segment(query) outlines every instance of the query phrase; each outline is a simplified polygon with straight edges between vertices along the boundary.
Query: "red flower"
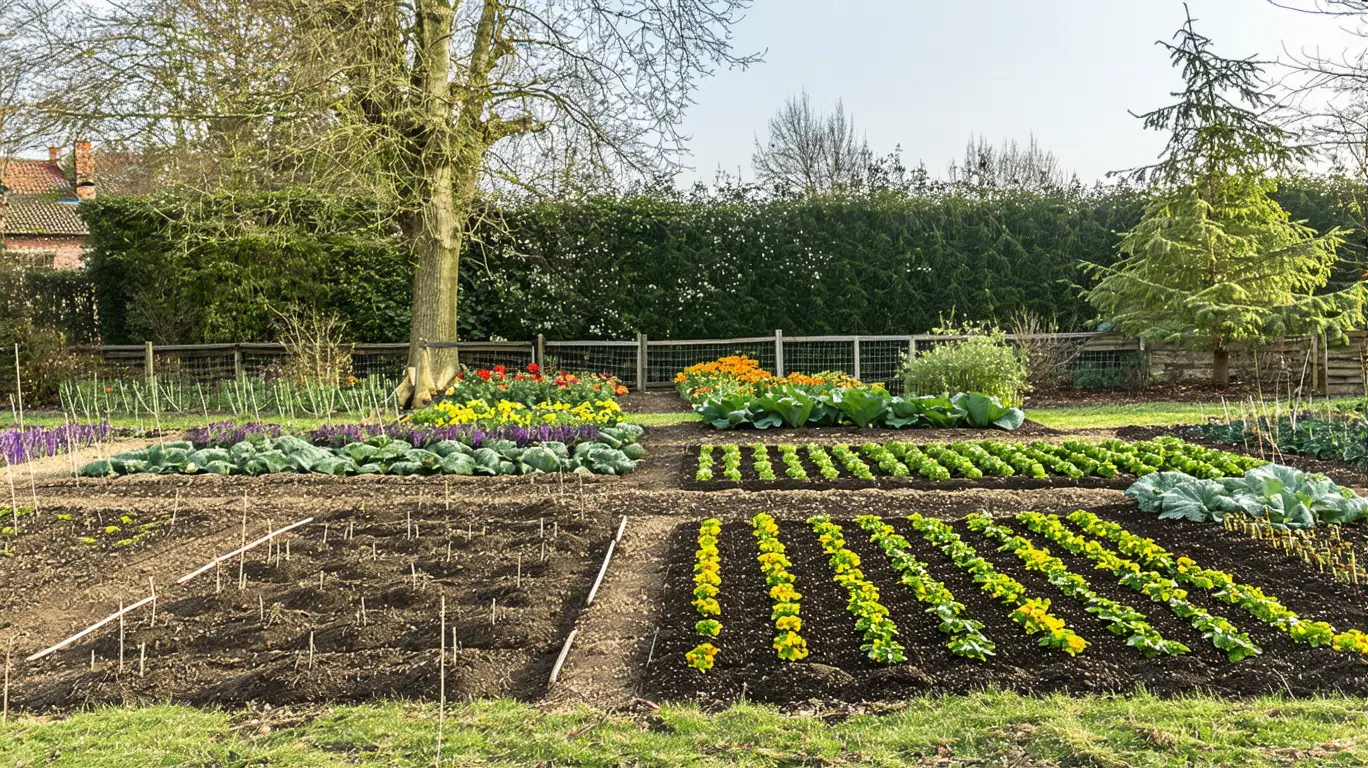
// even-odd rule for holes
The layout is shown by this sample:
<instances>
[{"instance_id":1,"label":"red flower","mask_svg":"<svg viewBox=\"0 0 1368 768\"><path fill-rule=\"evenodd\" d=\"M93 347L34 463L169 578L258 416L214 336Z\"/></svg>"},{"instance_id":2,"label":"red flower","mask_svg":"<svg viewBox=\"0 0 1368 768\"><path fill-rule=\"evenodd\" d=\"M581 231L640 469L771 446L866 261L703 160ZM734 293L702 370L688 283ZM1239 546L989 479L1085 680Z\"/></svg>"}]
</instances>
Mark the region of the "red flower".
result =
<instances>
[{"instance_id":1,"label":"red flower","mask_svg":"<svg viewBox=\"0 0 1368 768\"><path fill-rule=\"evenodd\" d=\"M534 362L527 366L527 372L535 374L540 372L540 366Z\"/></svg>"},{"instance_id":2,"label":"red flower","mask_svg":"<svg viewBox=\"0 0 1368 768\"><path fill-rule=\"evenodd\" d=\"M618 385L615 389L615 394L620 395L625 395L628 393L628 389L624 386Z\"/></svg>"},{"instance_id":3,"label":"red flower","mask_svg":"<svg viewBox=\"0 0 1368 768\"><path fill-rule=\"evenodd\" d=\"M477 375L482 379L487 381L491 379L491 374L489 370L482 369L477 371Z\"/></svg>"},{"instance_id":4,"label":"red flower","mask_svg":"<svg viewBox=\"0 0 1368 768\"><path fill-rule=\"evenodd\" d=\"M492 370L500 376L502 377L507 369L502 365L495 365Z\"/></svg>"},{"instance_id":5,"label":"red flower","mask_svg":"<svg viewBox=\"0 0 1368 768\"><path fill-rule=\"evenodd\" d=\"M456 374L456 379L458 380L462 380L464 376L464 372Z\"/></svg>"}]
</instances>

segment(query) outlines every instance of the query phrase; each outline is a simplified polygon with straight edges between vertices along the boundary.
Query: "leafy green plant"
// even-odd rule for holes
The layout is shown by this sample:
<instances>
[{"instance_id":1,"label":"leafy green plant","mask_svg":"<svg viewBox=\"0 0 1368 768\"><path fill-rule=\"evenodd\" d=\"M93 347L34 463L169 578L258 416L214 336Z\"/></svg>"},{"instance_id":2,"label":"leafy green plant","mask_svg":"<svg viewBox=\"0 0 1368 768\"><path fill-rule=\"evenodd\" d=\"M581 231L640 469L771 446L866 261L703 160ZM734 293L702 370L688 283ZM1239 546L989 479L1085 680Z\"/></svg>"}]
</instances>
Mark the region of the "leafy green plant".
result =
<instances>
[{"instance_id":1,"label":"leafy green plant","mask_svg":"<svg viewBox=\"0 0 1368 768\"><path fill-rule=\"evenodd\" d=\"M984 593L1012 608L1010 620L1022 625L1028 634L1042 634L1039 645L1058 649L1072 656L1082 653L1089 645L1087 641L1067 627L1064 621L1049 612L1049 601L1027 597L1026 587L1008 575L998 572L992 564L981 556L946 523L914 513L908 518L914 527L926 540L939 549L959 567L968 571Z\"/></svg>"},{"instance_id":2,"label":"leafy green plant","mask_svg":"<svg viewBox=\"0 0 1368 768\"><path fill-rule=\"evenodd\" d=\"M1099 595L1083 576L1071 572L1062 560L1052 555L1048 549L1038 547L1028 539L1017 535L1012 530L994 522L989 516L975 513L965 520L970 529L998 542L1000 551L1009 551L1018 556L1028 570L1042 573L1048 581L1066 595L1082 602L1085 610L1107 623L1108 631L1127 638L1127 644L1149 658L1164 655L1180 655L1191 651L1188 647L1176 641L1167 640L1149 624L1145 615L1129 606Z\"/></svg>"},{"instance_id":3,"label":"leafy green plant","mask_svg":"<svg viewBox=\"0 0 1368 768\"><path fill-rule=\"evenodd\" d=\"M846 548L841 526L834 523L827 516L819 515L808 519L808 523L816 534L832 568L834 580L848 592L847 611L856 618L856 630L860 632L864 641L860 647L874 663L889 664L905 661L904 647L896 641L898 630L896 625L888 616L888 609L881 604L878 588L862 574L859 555Z\"/></svg>"},{"instance_id":4,"label":"leafy green plant","mask_svg":"<svg viewBox=\"0 0 1368 768\"><path fill-rule=\"evenodd\" d=\"M882 548L903 585L909 588L917 600L927 605L926 611L939 619L938 630L951 638L946 645L952 654L982 661L995 653L996 645L982 633L983 623L968 618L965 614L965 607L954 599L953 595L945 585L931 576L926 565L910 553L910 543L889 525L876 516L865 515L855 518L854 522L870 535L871 541Z\"/></svg>"},{"instance_id":5,"label":"leafy green plant","mask_svg":"<svg viewBox=\"0 0 1368 768\"><path fill-rule=\"evenodd\" d=\"M1009 342L1001 330L987 326L966 325L961 327L937 329L937 333L967 336L961 340L939 342L933 349L905 360L901 372L906 392L913 395L937 395L950 392L974 392L997 398L1008 406L1019 406L1029 389L1029 368L1021 350Z\"/></svg>"},{"instance_id":6,"label":"leafy green plant","mask_svg":"<svg viewBox=\"0 0 1368 768\"><path fill-rule=\"evenodd\" d=\"M753 517L751 522L759 553L758 558L768 587L771 604L771 615L776 631L772 646L781 660L798 661L808 656L806 641L801 635L802 622L800 611L801 594L797 592L795 586L796 579L788 569L792 565L786 556L786 548L780 539L778 526L773 517L764 512Z\"/></svg>"},{"instance_id":7,"label":"leafy green plant","mask_svg":"<svg viewBox=\"0 0 1368 768\"><path fill-rule=\"evenodd\" d=\"M1240 477L1215 480L1196 478L1181 472L1159 472L1144 476L1126 490L1126 495L1137 500L1142 510L1160 513L1160 518L1189 520L1197 522L1220 521L1228 514L1242 513L1282 530L1314 527L1317 523L1336 524L1353 523L1368 517L1368 500L1320 475L1281 465L1269 464L1249 470Z\"/></svg>"},{"instance_id":8,"label":"leafy green plant","mask_svg":"<svg viewBox=\"0 0 1368 768\"><path fill-rule=\"evenodd\" d=\"M1181 588L1176 581L1154 570L1146 570L1138 564L1119 555L1098 543L1078 536L1064 526L1057 516L1034 513L1023 513L1016 518L1030 529L1075 554L1084 556L1096 563L1096 568L1116 575L1121 584L1148 597L1152 601L1164 604L1175 616L1188 622L1216 647L1226 653L1229 660L1234 662L1263 653L1258 645L1224 618L1214 616L1199 606L1187 600L1187 592Z\"/></svg>"}]
</instances>

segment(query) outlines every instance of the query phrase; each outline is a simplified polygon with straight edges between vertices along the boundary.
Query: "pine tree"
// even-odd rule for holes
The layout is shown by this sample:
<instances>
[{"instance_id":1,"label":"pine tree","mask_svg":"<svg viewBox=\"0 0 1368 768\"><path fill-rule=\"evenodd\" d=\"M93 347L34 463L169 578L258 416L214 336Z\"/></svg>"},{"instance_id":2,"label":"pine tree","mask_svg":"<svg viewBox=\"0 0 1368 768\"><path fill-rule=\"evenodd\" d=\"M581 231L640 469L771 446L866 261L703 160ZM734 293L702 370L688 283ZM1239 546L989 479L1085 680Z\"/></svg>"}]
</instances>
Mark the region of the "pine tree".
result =
<instances>
[{"instance_id":1,"label":"pine tree","mask_svg":"<svg viewBox=\"0 0 1368 768\"><path fill-rule=\"evenodd\" d=\"M1253 58L1227 60L1212 51L1211 40L1196 32L1190 13L1172 43L1162 42L1186 83L1178 102L1139 116L1147 128L1170 132L1170 140L1157 163L1126 172L1132 179L1152 185L1152 198L1141 221L1123 236L1118 248L1123 258L1114 266L1084 265L1098 281L1086 296L1096 310L1126 332L1152 340L1174 340L1213 351L1213 384L1228 384L1230 344L1307 333L1327 333L1334 339L1363 321L1364 283L1357 283L1339 292L1315 294L1327 284L1345 234L1337 228L1321 234L1294 220L1272 199L1277 177L1308 156L1308 149L1294 145L1292 136L1266 116L1272 102L1263 85L1263 66Z\"/></svg>"}]
</instances>

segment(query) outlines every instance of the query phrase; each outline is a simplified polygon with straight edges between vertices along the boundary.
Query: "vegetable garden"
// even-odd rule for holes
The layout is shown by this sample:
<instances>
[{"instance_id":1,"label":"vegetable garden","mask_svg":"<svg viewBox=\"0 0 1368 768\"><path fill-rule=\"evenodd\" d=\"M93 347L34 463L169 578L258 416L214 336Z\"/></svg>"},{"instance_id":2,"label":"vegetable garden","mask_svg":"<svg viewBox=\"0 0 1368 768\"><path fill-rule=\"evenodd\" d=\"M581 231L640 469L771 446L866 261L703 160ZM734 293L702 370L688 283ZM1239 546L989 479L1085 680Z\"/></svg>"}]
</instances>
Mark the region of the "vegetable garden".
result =
<instances>
[{"instance_id":1,"label":"vegetable garden","mask_svg":"<svg viewBox=\"0 0 1368 768\"><path fill-rule=\"evenodd\" d=\"M1156 693L1178 693L1199 688L1243 695L1278 688L1294 695L1368 692L1368 604L1362 591L1307 572L1292 562L1265 556L1257 543L1208 524L1163 522L1122 505L1093 512L1027 513L998 517L975 514L951 522L914 514L894 518L866 515L840 521L823 515L780 521L767 514L706 528L704 547L698 525L680 525L671 544L671 573L658 664L650 670L650 688L659 695L722 702L740 694L784 704L811 698L902 698L920 692L956 692L992 684L1020 691L1119 691L1140 683ZM709 610L708 667L692 664L693 609L704 592ZM702 588L690 580L698 573L721 575ZM692 562L707 549L709 565L699 570Z\"/></svg>"}]
</instances>

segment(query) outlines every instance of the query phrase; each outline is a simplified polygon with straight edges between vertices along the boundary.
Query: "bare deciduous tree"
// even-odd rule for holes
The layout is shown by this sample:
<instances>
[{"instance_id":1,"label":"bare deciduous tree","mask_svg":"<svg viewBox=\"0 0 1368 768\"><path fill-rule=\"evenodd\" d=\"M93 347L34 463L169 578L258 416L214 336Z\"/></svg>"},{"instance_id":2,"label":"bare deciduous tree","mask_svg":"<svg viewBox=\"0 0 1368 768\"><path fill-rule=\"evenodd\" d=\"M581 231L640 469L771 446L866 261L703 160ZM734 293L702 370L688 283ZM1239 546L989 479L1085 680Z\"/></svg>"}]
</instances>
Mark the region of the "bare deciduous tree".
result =
<instances>
[{"instance_id":1,"label":"bare deciduous tree","mask_svg":"<svg viewBox=\"0 0 1368 768\"><path fill-rule=\"evenodd\" d=\"M85 94L79 101L53 100L50 109L70 121L102 126L127 138L151 135L167 146L203 140L231 158L250 148L250 169L333 186L363 187L392 207L397 223L411 243L415 262L409 372L400 397L421 406L458 373L454 348L423 349L423 342L456 339L459 255L479 214L480 193L540 188L569 178L555 164L573 162L586 170L575 178L615 174L655 177L676 168L685 148L678 127L696 84L719 66L745 66L758 59L732 53L731 32L751 0L119 0L101 16L107 23L79 27L67 50L92 52L72 65L59 92ZM105 0L78 11L96 14Z\"/></svg>"},{"instance_id":2,"label":"bare deciduous tree","mask_svg":"<svg viewBox=\"0 0 1368 768\"><path fill-rule=\"evenodd\" d=\"M830 114L819 113L812 105L808 94L804 91L798 96L790 97L769 121L767 140L762 143L757 137L751 163L758 182L779 191L812 194L852 189L866 183L876 162L865 138L857 132L853 120L847 115L842 102L838 101Z\"/></svg>"},{"instance_id":3,"label":"bare deciduous tree","mask_svg":"<svg viewBox=\"0 0 1368 768\"><path fill-rule=\"evenodd\" d=\"M1013 139L997 147L985 138L971 136L966 146L964 157L959 163L952 163L949 169L949 178L952 185L966 189L981 191L1026 191L1041 192L1065 188L1074 182L1074 177L1063 169L1054 153L1040 145L1033 133L1023 146Z\"/></svg>"}]
</instances>

